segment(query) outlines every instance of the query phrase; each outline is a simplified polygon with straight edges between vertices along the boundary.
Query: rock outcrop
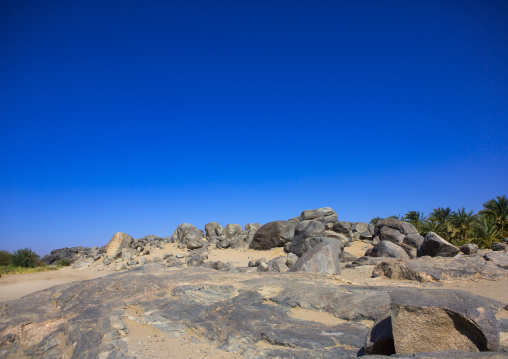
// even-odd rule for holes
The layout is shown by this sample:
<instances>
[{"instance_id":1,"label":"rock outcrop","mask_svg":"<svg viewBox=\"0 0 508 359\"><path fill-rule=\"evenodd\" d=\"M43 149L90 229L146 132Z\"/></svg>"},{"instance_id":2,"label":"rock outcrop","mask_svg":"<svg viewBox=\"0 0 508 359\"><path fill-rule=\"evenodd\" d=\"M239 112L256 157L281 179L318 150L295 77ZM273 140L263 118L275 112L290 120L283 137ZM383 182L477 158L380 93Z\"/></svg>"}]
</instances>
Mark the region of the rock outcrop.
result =
<instances>
[{"instance_id":1,"label":"rock outcrop","mask_svg":"<svg viewBox=\"0 0 508 359\"><path fill-rule=\"evenodd\" d=\"M399 246L392 242L388 241L383 241L374 246L370 252L369 251L369 256L374 257L387 257L403 259L410 259L409 255Z\"/></svg>"},{"instance_id":2,"label":"rock outcrop","mask_svg":"<svg viewBox=\"0 0 508 359\"><path fill-rule=\"evenodd\" d=\"M250 248L258 250L266 250L278 247L282 247L293 239L295 228L298 222L292 221L283 221L281 220L267 223L257 230L250 245Z\"/></svg>"},{"instance_id":3,"label":"rock outcrop","mask_svg":"<svg viewBox=\"0 0 508 359\"><path fill-rule=\"evenodd\" d=\"M129 248L131 244L134 240L132 236L122 232L117 232L112 238L106 247L106 256L112 258L116 258L121 252L123 248Z\"/></svg>"},{"instance_id":4,"label":"rock outcrop","mask_svg":"<svg viewBox=\"0 0 508 359\"><path fill-rule=\"evenodd\" d=\"M312 247L316 242L316 241L311 240L315 237L325 237L325 225L321 222L313 220L302 220L296 227L293 239L291 241L290 252L294 253L300 257Z\"/></svg>"},{"instance_id":5,"label":"rock outcrop","mask_svg":"<svg viewBox=\"0 0 508 359\"><path fill-rule=\"evenodd\" d=\"M374 230L373 241L381 241L379 242L388 241L393 243L403 248L411 257L415 256L413 252L422 245L424 238L421 236L413 225L407 222L390 218L386 218L377 222Z\"/></svg>"},{"instance_id":6,"label":"rock outcrop","mask_svg":"<svg viewBox=\"0 0 508 359\"><path fill-rule=\"evenodd\" d=\"M423 242L418 251L418 256L426 256L437 257L435 256L444 257L452 257L456 255L460 252L460 249L456 247L433 232L429 232L425 237Z\"/></svg>"},{"instance_id":7,"label":"rock outcrop","mask_svg":"<svg viewBox=\"0 0 508 359\"><path fill-rule=\"evenodd\" d=\"M412 280L421 282L444 281L449 281L480 278L493 279L508 276L508 271L480 257L464 258L456 257L452 258L440 257L422 257L416 259L406 260L390 259L381 261L374 269L372 275L375 276L385 276L392 279L403 280Z\"/></svg>"},{"instance_id":8,"label":"rock outcrop","mask_svg":"<svg viewBox=\"0 0 508 359\"><path fill-rule=\"evenodd\" d=\"M324 223L333 223L338 221L338 217L336 211L329 207L324 207L319 209L311 210L306 210L301 213L300 218L301 221L309 220L313 220L318 221Z\"/></svg>"},{"instance_id":9,"label":"rock outcrop","mask_svg":"<svg viewBox=\"0 0 508 359\"><path fill-rule=\"evenodd\" d=\"M304 253L289 270L291 272L306 272L332 274L340 274L340 257L342 253L343 246L341 242L335 239L330 238L323 241Z\"/></svg>"},{"instance_id":10,"label":"rock outcrop","mask_svg":"<svg viewBox=\"0 0 508 359\"><path fill-rule=\"evenodd\" d=\"M174 243L178 243L180 249L186 247L189 242L193 244L204 244L202 232L198 228L191 224L187 223L184 223L179 225L171 237L171 241Z\"/></svg>"}]
</instances>

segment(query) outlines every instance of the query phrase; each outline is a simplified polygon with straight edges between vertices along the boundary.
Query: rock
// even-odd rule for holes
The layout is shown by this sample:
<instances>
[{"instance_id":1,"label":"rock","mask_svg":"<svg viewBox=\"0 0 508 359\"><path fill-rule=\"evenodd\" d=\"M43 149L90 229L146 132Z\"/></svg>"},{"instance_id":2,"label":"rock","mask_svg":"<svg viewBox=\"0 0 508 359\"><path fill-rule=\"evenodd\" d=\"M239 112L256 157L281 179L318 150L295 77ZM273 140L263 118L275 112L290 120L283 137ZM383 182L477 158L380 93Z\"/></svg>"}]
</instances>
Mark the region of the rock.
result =
<instances>
[{"instance_id":1,"label":"rock","mask_svg":"<svg viewBox=\"0 0 508 359\"><path fill-rule=\"evenodd\" d=\"M288 253L287 256L286 264L288 268L290 268L295 264L299 257L296 254L292 253Z\"/></svg>"},{"instance_id":2,"label":"rock","mask_svg":"<svg viewBox=\"0 0 508 359\"><path fill-rule=\"evenodd\" d=\"M309 210L303 211L300 217L300 221L309 220L314 220L325 223L333 223L338 221L338 217L336 212L332 208L328 207L323 207L325 208L321 208L313 210Z\"/></svg>"},{"instance_id":3,"label":"rock","mask_svg":"<svg viewBox=\"0 0 508 359\"><path fill-rule=\"evenodd\" d=\"M229 248L230 244L230 242L226 239L222 239L224 240L219 241L216 243L216 247L219 249L224 249Z\"/></svg>"},{"instance_id":4,"label":"rock","mask_svg":"<svg viewBox=\"0 0 508 359\"><path fill-rule=\"evenodd\" d=\"M451 281L469 279L484 278L494 280L508 275L507 271L487 261L482 258L468 257L461 258L457 257L450 258L446 257L420 257L420 258L408 260L390 259L382 260L374 269L372 275L375 277L384 275L389 278L399 280L412 280L422 282L445 281Z\"/></svg>"},{"instance_id":5,"label":"rock","mask_svg":"<svg viewBox=\"0 0 508 359\"><path fill-rule=\"evenodd\" d=\"M178 254L177 253L176 258L184 258L184 255L182 254Z\"/></svg>"},{"instance_id":6,"label":"rock","mask_svg":"<svg viewBox=\"0 0 508 359\"><path fill-rule=\"evenodd\" d=\"M369 255L369 256L374 257L387 257L403 259L410 259L409 255L399 246L391 242L387 241L383 241L373 247Z\"/></svg>"},{"instance_id":7,"label":"rock","mask_svg":"<svg viewBox=\"0 0 508 359\"><path fill-rule=\"evenodd\" d=\"M492 243L491 249L494 251L507 251L508 249L508 243Z\"/></svg>"},{"instance_id":8,"label":"rock","mask_svg":"<svg viewBox=\"0 0 508 359\"><path fill-rule=\"evenodd\" d=\"M461 252L467 255L474 254L476 254L478 251L478 247L477 245L472 243L468 243L463 245L459 248Z\"/></svg>"},{"instance_id":9,"label":"rock","mask_svg":"<svg viewBox=\"0 0 508 359\"><path fill-rule=\"evenodd\" d=\"M226 234L225 236L224 228L217 222L212 222L205 225L205 233L206 238L209 243L214 244L218 242L219 241L226 239Z\"/></svg>"},{"instance_id":10,"label":"rock","mask_svg":"<svg viewBox=\"0 0 508 359\"><path fill-rule=\"evenodd\" d=\"M240 274L200 267L167 268L154 262L135 269L85 281L55 286L0 305L0 357L5 358L24 356L43 358L60 358L74 356L90 358L174 357L167 345L196 334L206 343L206 353L201 351L186 357L230 357L232 351L245 358L355 358L361 351L371 326L367 321L377 322L390 312L390 287L340 284L336 279L304 273L244 273ZM133 337L126 334L140 324L148 334L157 328L157 338L142 342L150 351L143 354L131 346ZM295 317L293 311L303 308L310 314L334 316L337 320L332 323ZM165 347L150 346L150 340ZM61 350L60 354L53 356L53 349Z\"/></svg>"},{"instance_id":11,"label":"rock","mask_svg":"<svg viewBox=\"0 0 508 359\"><path fill-rule=\"evenodd\" d=\"M249 247L256 250L266 250L278 247L282 247L293 239L296 225L296 221L274 221L266 224L257 230Z\"/></svg>"},{"instance_id":12,"label":"rock","mask_svg":"<svg viewBox=\"0 0 508 359\"><path fill-rule=\"evenodd\" d=\"M500 267L508 270L508 253L500 252L489 252L485 254L485 259L491 263Z\"/></svg>"},{"instance_id":13,"label":"rock","mask_svg":"<svg viewBox=\"0 0 508 359\"><path fill-rule=\"evenodd\" d=\"M127 266L130 266L128 267L133 266L138 264L140 263L136 260L132 260L132 261L127 262Z\"/></svg>"},{"instance_id":14,"label":"rock","mask_svg":"<svg viewBox=\"0 0 508 359\"><path fill-rule=\"evenodd\" d=\"M161 240L161 238L155 235L149 235L145 236L145 238L148 242L149 241Z\"/></svg>"},{"instance_id":15,"label":"rock","mask_svg":"<svg viewBox=\"0 0 508 359\"><path fill-rule=\"evenodd\" d=\"M171 257L166 260L165 265L167 267L179 267L183 266L183 262L177 259L178 258L178 254L177 257Z\"/></svg>"},{"instance_id":16,"label":"rock","mask_svg":"<svg viewBox=\"0 0 508 359\"><path fill-rule=\"evenodd\" d=\"M195 255L188 259L187 264L189 267L196 266L200 266L204 263L204 259L202 256L198 255Z\"/></svg>"},{"instance_id":17,"label":"rock","mask_svg":"<svg viewBox=\"0 0 508 359\"><path fill-rule=\"evenodd\" d=\"M125 270L127 269L127 265L126 264L122 262L122 263L117 264L114 269L116 271L120 271Z\"/></svg>"},{"instance_id":18,"label":"rock","mask_svg":"<svg viewBox=\"0 0 508 359\"><path fill-rule=\"evenodd\" d=\"M297 225L295 229L294 236L291 241L290 250L291 252L301 256L312 247L308 240L309 238L314 237L325 237L325 227L323 223L318 221L312 220L303 220Z\"/></svg>"},{"instance_id":19,"label":"rock","mask_svg":"<svg viewBox=\"0 0 508 359\"><path fill-rule=\"evenodd\" d=\"M365 232L360 233L360 239L367 239L371 240L373 238L372 233L371 233L367 231Z\"/></svg>"},{"instance_id":20,"label":"rock","mask_svg":"<svg viewBox=\"0 0 508 359\"><path fill-rule=\"evenodd\" d=\"M243 234L242 234L228 240L230 249L231 248L240 251L245 251L249 249L249 247L250 243L247 235Z\"/></svg>"},{"instance_id":21,"label":"rock","mask_svg":"<svg viewBox=\"0 0 508 359\"><path fill-rule=\"evenodd\" d=\"M418 232L415 227L411 224L407 222L390 218L389 218L378 221L374 229L373 237L379 236L380 241L389 241L400 245L400 244L404 243L404 239L409 235L414 234L418 235Z\"/></svg>"},{"instance_id":22,"label":"rock","mask_svg":"<svg viewBox=\"0 0 508 359\"><path fill-rule=\"evenodd\" d=\"M369 224L364 222L356 222L351 224L351 231L354 233L361 233L366 232L370 234L371 236L373 235L368 232Z\"/></svg>"},{"instance_id":23,"label":"rock","mask_svg":"<svg viewBox=\"0 0 508 359\"><path fill-rule=\"evenodd\" d=\"M365 256L361 257L357 258L359 259L354 260L350 263L348 263L344 266L347 268L354 268L362 266L370 266L377 265L387 260L387 258L383 257L374 257Z\"/></svg>"},{"instance_id":24,"label":"rock","mask_svg":"<svg viewBox=\"0 0 508 359\"><path fill-rule=\"evenodd\" d=\"M391 292L391 318L395 351L399 354L404 353L408 354L429 351L459 350L472 351L498 351L499 345L499 336L497 326L497 321L489 305L480 297L467 292L455 290L436 290L408 288L400 288Z\"/></svg>"},{"instance_id":25,"label":"rock","mask_svg":"<svg viewBox=\"0 0 508 359\"><path fill-rule=\"evenodd\" d=\"M128 248L134 240L130 235L121 232L117 232L112 238L106 247L106 257L116 258L121 253L123 248Z\"/></svg>"},{"instance_id":26,"label":"rock","mask_svg":"<svg viewBox=\"0 0 508 359\"><path fill-rule=\"evenodd\" d=\"M254 235L257 231L262 225L258 223L248 223L245 227L245 233L249 235Z\"/></svg>"},{"instance_id":27,"label":"rock","mask_svg":"<svg viewBox=\"0 0 508 359\"><path fill-rule=\"evenodd\" d=\"M329 238L314 247L301 256L289 270L289 272L301 272L299 271L307 272L333 274L340 274L340 256L342 252L342 243L336 239Z\"/></svg>"},{"instance_id":28,"label":"rock","mask_svg":"<svg viewBox=\"0 0 508 359\"><path fill-rule=\"evenodd\" d=\"M270 268L268 264L263 262L261 263L257 266L257 271L260 272L268 272Z\"/></svg>"},{"instance_id":29,"label":"rock","mask_svg":"<svg viewBox=\"0 0 508 359\"><path fill-rule=\"evenodd\" d=\"M351 242L351 238L341 233L339 233L332 231L325 231L325 236L330 238L334 238L337 239L342 242L344 246L349 246L350 242Z\"/></svg>"},{"instance_id":30,"label":"rock","mask_svg":"<svg viewBox=\"0 0 508 359\"><path fill-rule=\"evenodd\" d=\"M244 235L245 234L242 227L238 224L228 224L225 229L226 238L229 239L235 238L236 237L240 235Z\"/></svg>"},{"instance_id":31,"label":"rock","mask_svg":"<svg viewBox=\"0 0 508 359\"><path fill-rule=\"evenodd\" d=\"M207 242L206 242L200 238L190 238L188 242L187 243L187 247L189 250L193 250L198 249L203 247Z\"/></svg>"},{"instance_id":32,"label":"rock","mask_svg":"<svg viewBox=\"0 0 508 359\"><path fill-rule=\"evenodd\" d=\"M368 334L364 347L364 349L367 354L371 354L390 355L395 354L395 349L394 344L392 327L391 316L388 316L375 322Z\"/></svg>"},{"instance_id":33,"label":"rock","mask_svg":"<svg viewBox=\"0 0 508 359\"><path fill-rule=\"evenodd\" d=\"M341 256L341 261L346 262L350 262L355 261L359 259L359 257L348 252L347 250L343 250L343 252Z\"/></svg>"},{"instance_id":34,"label":"rock","mask_svg":"<svg viewBox=\"0 0 508 359\"><path fill-rule=\"evenodd\" d=\"M202 239L202 235L199 229L193 225L188 223L184 223L179 225L171 237L171 242L181 244L185 247L190 241L198 242Z\"/></svg>"},{"instance_id":35,"label":"rock","mask_svg":"<svg viewBox=\"0 0 508 359\"><path fill-rule=\"evenodd\" d=\"M174 256L174 254L172 253L164 253L162 259L164 260Z\"/></svg>"},{"instance_id":36,"label":"rock","mask_svg":"<svg viewBox=\"0 0 508 359\"><path fill-rule=\"evenodd\" d=\"M338 221L334 223L333 224L332 230L335 232L340 233L347 235L349 235L350 230L352 226L352 223L350 222L342 221Z\"/></svg>"},{"instance_id":37,"label":"rock","mask_svg":"<svg viewBox=\"0 0 508 359\"><path fill-rule=\"evenodd\" d=\"M268 265L271 271L280 272L286 272L290 269L289 268L286 264L287 262L287 258L288 257L284 256L282 257L278 257L273 259L268 262Z\"/></svg>"},{"instance_id":38,"label":"rock","mask_svg":"<svg viewBox=\"0 0 508 359\"><path fill-rule=\"evenodd\" d=\"M146 264L148 262L146 258L142 258L139 260L139 264L142 265Z\"/></svg>"},{"instance_id":39,"label":"rock","mask_svg":"<svg viewBox=\"0 0 508 359\"><path fill-rule=\"evenodd\" d=\"M419 250L418 256L425 256L427 255L433 257L439 256L442 257L453 257L461 251L456 247L439 236L433 232L429 232L426 236Z\"/></svg>"}]
</instances>

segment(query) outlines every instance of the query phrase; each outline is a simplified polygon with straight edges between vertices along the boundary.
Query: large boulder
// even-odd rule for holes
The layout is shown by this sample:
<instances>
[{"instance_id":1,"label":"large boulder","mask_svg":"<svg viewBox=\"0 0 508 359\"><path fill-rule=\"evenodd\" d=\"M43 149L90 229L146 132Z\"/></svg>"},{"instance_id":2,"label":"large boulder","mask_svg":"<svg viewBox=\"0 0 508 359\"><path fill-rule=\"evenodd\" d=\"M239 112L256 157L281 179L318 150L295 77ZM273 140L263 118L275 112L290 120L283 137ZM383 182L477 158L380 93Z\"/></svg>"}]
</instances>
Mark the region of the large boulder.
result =
<instances>
[{"instance_id":1,"label":"large boulder","mask_svg":"<svg viewBox=\"0 0 508 359\"><path fill-rule=\"evenodd\" d=\"M374 246L370 252L368 256L375 257L387 257L403 259L410 259L410 258L406 251L399 246L391 242L387 241L383 241Z\"/></svg>"},{"instance_id":2,"label":"large boulder","mask_svg":"<svg viewBox=\"0 0 508 359\"><path fill-rule=\"evenodd\" d=\"M425 237L424 241L420 247L418 252L418 256L429 256L434 257L438 256L443 257L453 257L459 253L460 249L450 243L439 236L433 232L429 232Z\"/></svg>"},{"instance_id":3,"label":"large boulder","mask_svg":"<svg viewBox=\"0 0 508 359\"><path fill-rule=\"evenodd\" d=\"M290 252L297 254L298 256L302 256L306 251L310 249L307 239L314 237L325 237L325 231L326 233L325 225L321 222L313 220L304 220L299 223L296 227L293 239L292 239L290 247Z\"/></svg>"},{"instance_id":4,"label":"large boulder","mask_svg":"<svg viewBox=\"0 0 508 359\"><path fill-rule=\"evenodd\" d=\"M243 229L241 225L237 224L228 224L224 230L227 239L231 239L245 234Z\"/></svg>"},{"instance_id":5,"label":"large boulder","mask_svg":"<svg viewBox=\"0 0 508 359\"><path fill-rule=\"evenodd\" d=\"M301 221L308 220L314 220L319 221L325 223L333 223L338 221L338 217L336 211L329 207L325 207L313 210L306 210L301 213L300 217Z\"/></svg>"},{"instance_id":6,"label":"large boulder","mask_svg":"<svg viewBox=\"0 0 508 359\"><path fill-rule=\"evenodd\" d=\"M207 241L213 244L214 244L219 241L226 239L226 234L225 236L224 228L217 222L212 222L205 225L205 229L206 237Z\"/></svg>"},{"instance_id":7,"label":"large boulder","mask_svg":"<svg viewBox=\"0 0 508 359\"><path fill-rule=\"evenodd\" d=\"M266 250L278 247L282 247L293 239L295 228L297 223L294 221L284 221L280 220L280 221L269 222L257 230L249 247L256 250Z\"/></svg>"},{"instance_id":8,"label":"large boulder","mask_svg":"<svg viewBox=\"0 0 508 359\"><path fill-rule=\"evenodd\" d=\"M251 235L254 236L254 234L263 226L259 223L248 223L245 227L245 232L247 235Z\"/></svg>"},{"instance_id":9,"label":"large boulder","mask_svg":"<svg viewBox=\"0 0 508 359\"><path fill-rule=\"evenodd\" d=\"M507 251L508 249L508 243L500 243L494 242L496 243L492 243L491 248L494 251Z\"/></svg>"},{"instance_id":10,"label":"large boulder","mask_svg":"<svg viewBox=\"0 0 508 359\"><path fill-rule=\"evenodd\" d=\"M121 232L117 232L112 238L106 247L106 256L115 258L122 253L122 248L129 248L134 239L133 237L125 233Z\"/></svg>"},{"instance_id":11,"label":"large boulder","mask_svg":"<svg viewBox=\"0 0 508 359\"><path fill-rule=\"evenodd\" d=\"M198 228L191 224L187 223L184 223L179 225L173 234L170 240L174 243L177 243L182 246L186 246L190 242L199 242L202 238L202 234Z\"/></svg>"},{"instance_id":12,"label":"large boulder","mask_svg":"<svg viewBox=\"0 0 508 359\"><path fill-rule=\"evenodd\" d=\"M374 230L373 237L379 237L379 241L390 241L404 248L407 252L414 248L418 248L423 241L423 237L421 237L415 227L411 224L407 222L391 218L387 218L377 222Z\"/></svg>"},{"instance_id":13,"label":"large boulder","mask_svg":"<svg viewBox=\"0 0 508 359\"><path fill-rule=\"evenodd\" d=\"M390 295L391 303L391 322L393 330L393 338L395 350L397 354L433 351L462 350L475 352L482 351L498 351L499 345L499 333L497 327L497 321L491 308L481 297L467 292L455 290L439 290L407 288L395 289Z\"/></svg>"},{"instance_id":14,"label":"large boulder","mask_svg":"<svg viewBox=\"0 0 508 359\"><path fill-rule=\"evenodd\" d=\"M301 256L289 270L289 272L306 272L332 274L340 274L340 256L342 252L342 243L335 239L330 238L316 246Z\"/></svg>"}]
</instances>

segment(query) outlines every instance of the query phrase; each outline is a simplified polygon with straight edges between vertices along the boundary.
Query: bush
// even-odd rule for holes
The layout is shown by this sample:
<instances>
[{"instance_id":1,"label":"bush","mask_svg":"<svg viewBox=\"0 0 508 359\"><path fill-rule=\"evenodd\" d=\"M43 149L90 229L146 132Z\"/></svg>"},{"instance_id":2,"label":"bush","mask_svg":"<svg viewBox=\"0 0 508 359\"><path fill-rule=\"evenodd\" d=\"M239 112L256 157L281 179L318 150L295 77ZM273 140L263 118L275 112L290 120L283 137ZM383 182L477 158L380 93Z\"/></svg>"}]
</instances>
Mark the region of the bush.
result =
<instances>
[{"instance_id":1,"label":"bush","mask_svg":"<svg viewBox=\"0 0 508 359\"><path fill-rule=\"evenodd\" d=\"M5 250L0 250L0 265L6 266L11 264L14 256L13 254Z\"/></svg>"},{"instance_id":2,"label":"bush","mask_svg":"<svg viewBox=\"0 0 508 359\"><path fill-rule=\"evenodd\" d=\"M69 266L73 263L69 260L70 259L65 258L61 259L58 263L59 266Z\"/></svg>"},{"instance_id":3,"label":"bush","mask_svg":"<svg viewBox=\"0 0 508 359\"><path fill-rule=\"evenodd\" d=\"M29 248L25 248L14 252L12 263L15 266L31 268L33 268L39 263L40 257L39 255L38 255L30 249Z\"/></svg>"}]
</instances>

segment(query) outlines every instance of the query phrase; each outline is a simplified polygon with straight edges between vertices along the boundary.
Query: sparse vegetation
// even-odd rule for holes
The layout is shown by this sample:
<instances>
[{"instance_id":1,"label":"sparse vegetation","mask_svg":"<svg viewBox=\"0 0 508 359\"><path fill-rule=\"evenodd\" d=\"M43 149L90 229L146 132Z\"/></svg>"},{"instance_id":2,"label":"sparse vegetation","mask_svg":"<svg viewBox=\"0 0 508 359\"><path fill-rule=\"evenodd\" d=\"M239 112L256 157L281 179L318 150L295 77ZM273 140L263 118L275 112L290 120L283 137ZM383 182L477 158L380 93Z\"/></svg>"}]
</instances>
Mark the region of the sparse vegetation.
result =
<instances>
[{"instance_id":1,"label":"sparse vegetation","mask_svg":"<svg viewBox=\"0 0 508 359\"><path fill-rule=\"evenodd\" d=\"M12 263L14 266L30 268L34 268L40 261L40 256L34 252L29 248L23 248L25 249L20 249L14 252Z\"/></svg>"},{"instance_id":2,"label":"sparse vegetation","mask_svg":"<svg viewBox=\"0 0 508 359\"><path fill-rule=\"evenodd\" d=\"M13 254L5 250L0 250L0 266L6 266L12 264Z\"/></svg>"},{"instance_id":3,"label":"sparse vegetation","mask_svg":"<svg viewBox=\"0 0 508 359\"><path fill-rule=\"evenodd\" d=\"M65 258L62 259L58 262L58 266L64 267L66 266L70 266L72 263L69 259Z\"/></svg>"},{"instance_id":4,"label":"sparse vegetation","mask_svg":"<svg viewBox=\"0 0 508 359\"><path fill-rule=\"evenodd\" d=\"M506 194L487 201L483 205L484 209L476 214L472 211L468 211L463 207L453 212L448 206L447 208L441 207L436 208L427 216L417 211L410 211L404 216L393 216L387 217L406 221L414 225L421 235L425 236L429 232L434 232L446 240L458 246L467 243L475 243L481 248L490 248L493 242L501 241L508 236L508 200ZM374 225L382 218L376 217L369 222Z\"/></svg>"}]
</instances>

